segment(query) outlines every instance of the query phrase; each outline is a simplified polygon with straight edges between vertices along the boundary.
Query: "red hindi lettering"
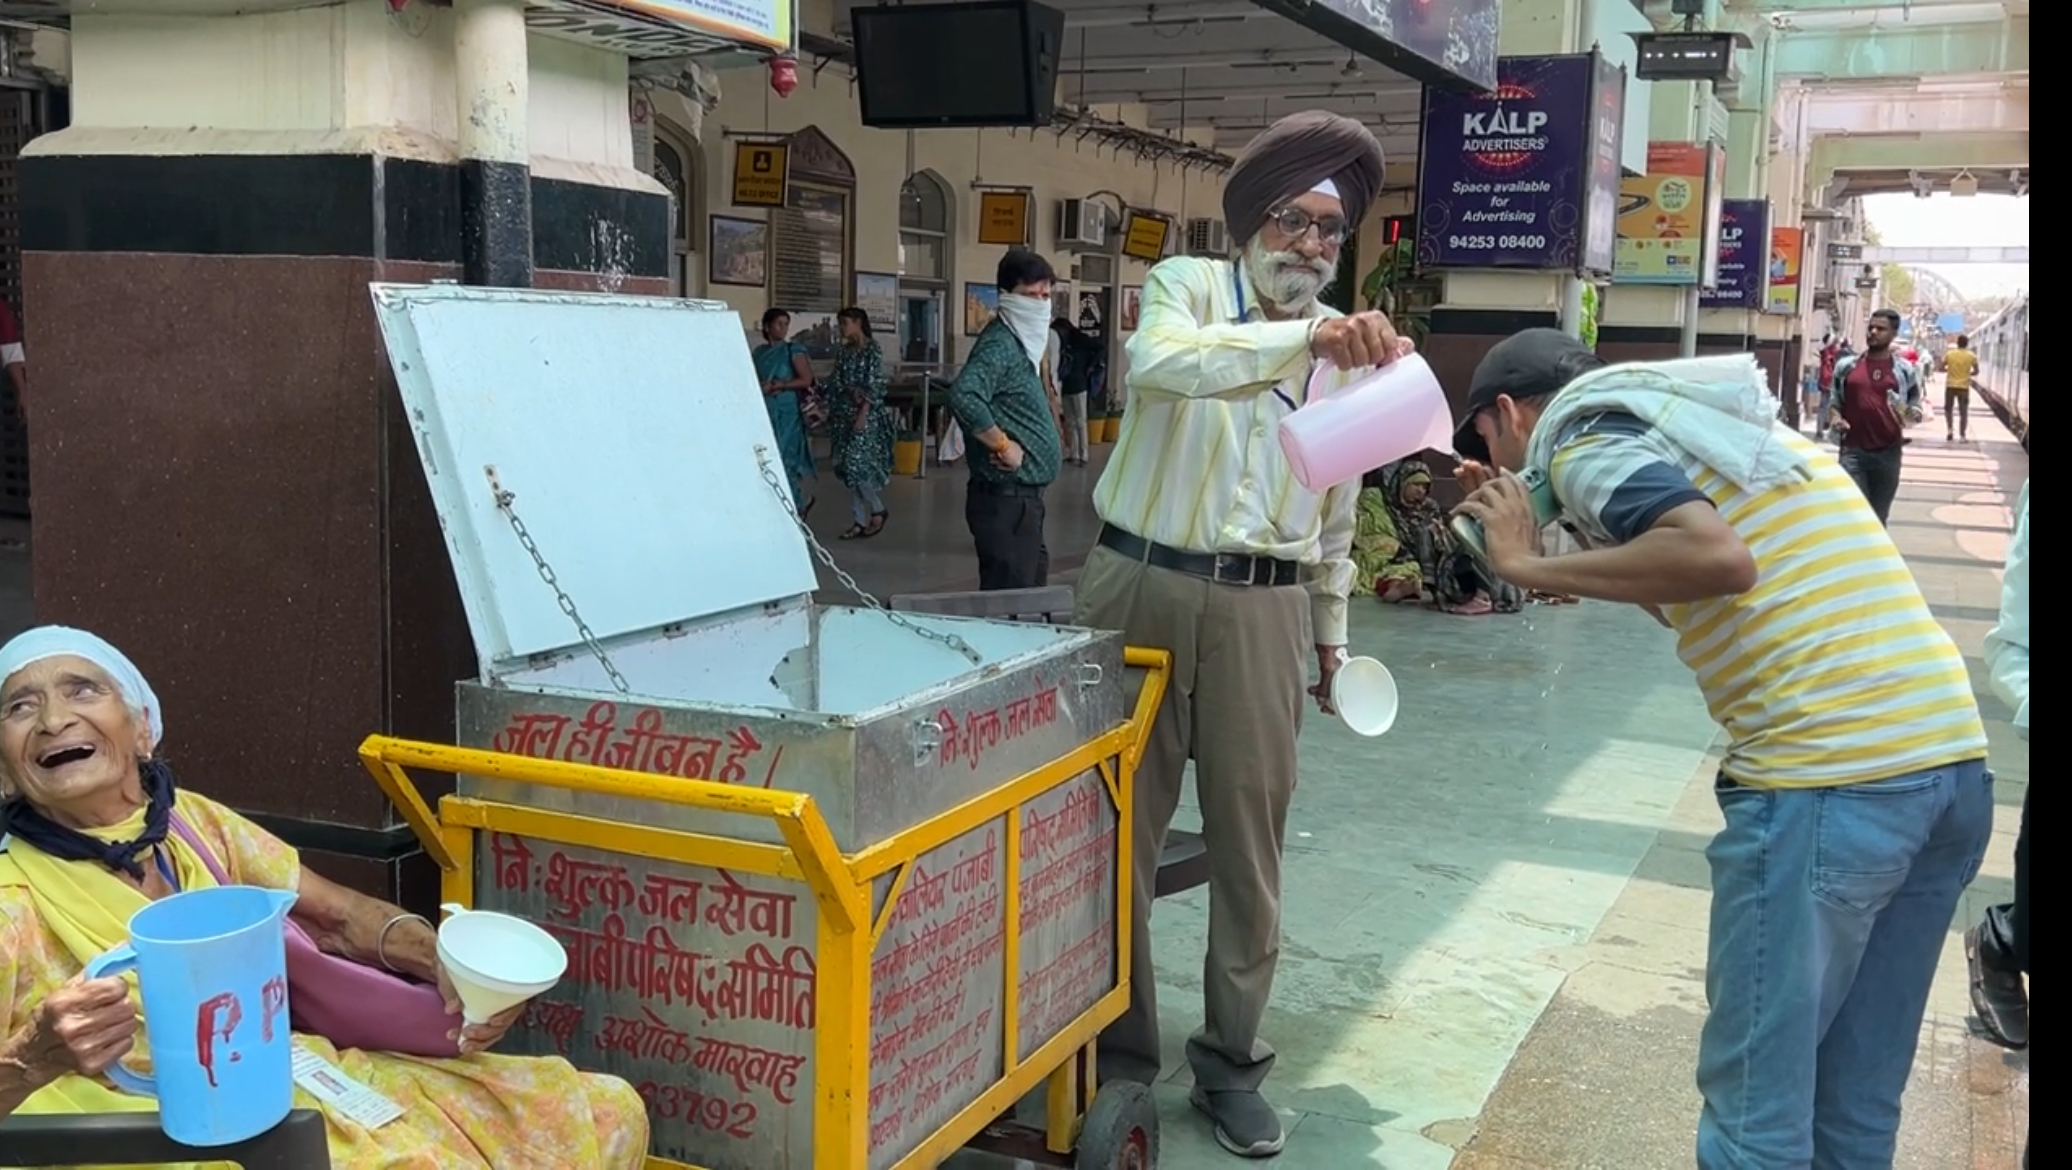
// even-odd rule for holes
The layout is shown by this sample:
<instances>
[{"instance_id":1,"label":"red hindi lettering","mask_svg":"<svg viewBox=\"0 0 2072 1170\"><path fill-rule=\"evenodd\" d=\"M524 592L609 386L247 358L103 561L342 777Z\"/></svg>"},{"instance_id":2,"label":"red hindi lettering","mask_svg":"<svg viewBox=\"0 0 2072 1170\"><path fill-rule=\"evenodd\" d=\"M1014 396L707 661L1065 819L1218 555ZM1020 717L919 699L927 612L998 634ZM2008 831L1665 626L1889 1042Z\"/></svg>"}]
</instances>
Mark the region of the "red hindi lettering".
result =
<instances>
[{"instance_id":1,"label":"red hindi lettering","mask_svg":"<svg viewBox=\"0 0 2072 1170\"><path fill-rule=\"evenodd\" d=\"M535 999L527 1004L523 1023L528 1028L539 1032L551 1040L559 1053L565 1057L569 1055L573 1037L582 1026L584 1011L580 1005L557 1000Z\"/></svg>"},{"instance_id":2,"label":"red hindi lettering","mask_svg":"<svg viewBox=\"0 0 2072 1170\"><path fill-rule=\"evenodd\" d=\"M598 701L588 709L579 728L571 737L563 756L565 761L608 766L610 741L616 726L618 710L616 704L609 701Z\"/></svg>"},{"instance_id":3,"label":"red hindi lettering","mask_svg":"<svg viewBox=\"0 0 2072 1170\"><path fill-rule=\"evenodd\" d=\"M559 749L562 735L571 721L567 716L533 712L519 712L512 715L504 728L494 735L491 749L500 753L552 759Z\"/></svg>"},{"instance_id":4,"label":"red hindi lettering","mask_svg":"<svg viewBox=\"0 0 2072 1170\"><path fill-rule=\"evenodd\" d=\"M689 925L695 925L698 918L700 896L704 887L701 882L650 873L646 875L637 905L639 913L650 918L664 918Z\"/></svg>"},{"instance_id":5,"label":"red hindi lettering","mask_svg":"<svg viewBox=\"0 0 2072 1170\"><path fill-rule=\"evenodd\" d=\"M726 784L739 784L746 780L747 773L742 761L762 751L764 744L745 726L739 726L727 733L726 742L728 753L716 779Z\"/></svg>"},{"instance_id":6,"label":"red hindi lettering","mask_svg":"<svg viewBox=\"0 0 2072 1170\"><path fill-rule=\"evenodd\" d=\"M532 853L521 837L493 831L490 835L493 883L497 890L524 890L530 886L532 878Z\"/></svg>"}]
</instances>

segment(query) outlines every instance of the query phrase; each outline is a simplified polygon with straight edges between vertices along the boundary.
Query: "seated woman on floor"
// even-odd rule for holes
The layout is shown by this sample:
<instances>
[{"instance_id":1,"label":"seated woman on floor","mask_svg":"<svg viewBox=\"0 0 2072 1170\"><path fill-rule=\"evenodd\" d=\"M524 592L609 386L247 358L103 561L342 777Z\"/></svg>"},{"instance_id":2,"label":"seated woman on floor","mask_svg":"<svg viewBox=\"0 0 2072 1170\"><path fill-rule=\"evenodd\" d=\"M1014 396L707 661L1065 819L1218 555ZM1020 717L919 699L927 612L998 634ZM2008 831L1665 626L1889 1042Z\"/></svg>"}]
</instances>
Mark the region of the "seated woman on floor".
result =
<instances>
[{"instance_id":1,"label":"seated woman on floor","mask_svg":"<svg viewBox=\"0 0 2072 1170\"><path fill-rule=\"evenodd\" d=\"M294 849L224 806L176 786L157 749L166 724L156 696L135 666L108 643L85 632L49 626L27 631L0 649L0 1116L12 1114L86 1114L156 1110L156 1100L120 1092L102 1074L114 1061L143 1054L145 1043L132 983L122 978L82 980L83 964L126 940L128 918L148 902L187 889L237 883L299 892L291 917L324 952L422 981L389 980L404 996L431 997L431 1035L412 1042L421 1051L459 1053L445 1058L343 1048L297 1025L294 1041L403 1108L402 1117L371 1130L297 1089L295 1105L324 1111L334 1167L562 1167L633 1168L643 1164L650 1135L642 1099L621 1079L579 1072L562 1059L486 1055L523 1012L523 1004L479 1026L461 1027L456 1001L440 970L434 929L426 921L304 870ZM297 1013L297 968L290 960L290 1010Z\"/></svg>"},{"instance_id":2,"label":"seated woman on floor","mask_svg":"<svg viewBox=\"0 0 2072 1170\"><path fill-rule=\"evenodd\" d=\"M1412 457L1369 474L1358 497L1353 556L1357 570L1355 592L1375 595L1386 603L1428 603L1446 612L1465 615L1518 612L1523 600L1517 589L1497 579L1462 548L1450 528L1447 517L1431 497L1432 474L1422 460Z\"/></svg>"}]
</instances>

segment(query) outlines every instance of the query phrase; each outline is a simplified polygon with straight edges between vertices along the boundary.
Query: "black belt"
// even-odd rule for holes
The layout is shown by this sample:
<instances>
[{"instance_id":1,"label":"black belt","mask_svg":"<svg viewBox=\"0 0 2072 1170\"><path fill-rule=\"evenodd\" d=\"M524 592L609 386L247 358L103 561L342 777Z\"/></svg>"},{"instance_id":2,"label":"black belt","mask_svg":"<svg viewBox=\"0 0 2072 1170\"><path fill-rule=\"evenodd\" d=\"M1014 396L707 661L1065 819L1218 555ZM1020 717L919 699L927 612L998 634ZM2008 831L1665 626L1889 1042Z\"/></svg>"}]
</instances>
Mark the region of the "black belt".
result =
<instances>
[{"instance_id":1,"label":"black belt","mask_svg":"<svg viewBox=\"0 0 2072 1170\"><path fill-rule=\"evenodd\" d=\"M1111 525L1104 524L1098 536L1098 544L1132 560L1219 583L1244 586L1286 586L1296 584L1300 577L1300 566L1295 562L1245 554L1214 554L1190 552L1153 542Z\"/></svg>"},{"instance_id":2,"label":"black belt","mask_svg":"<svg viewBox=\"0 0 2072 1170\"><path fill-rule=\"evenodd\" d=\"M1033 485L1016 482L1007 482L983 480L974 478L969 483L969 491L974 494L1008 497L1042 498L1046 485Z\"/></svg>"}]
</instances>

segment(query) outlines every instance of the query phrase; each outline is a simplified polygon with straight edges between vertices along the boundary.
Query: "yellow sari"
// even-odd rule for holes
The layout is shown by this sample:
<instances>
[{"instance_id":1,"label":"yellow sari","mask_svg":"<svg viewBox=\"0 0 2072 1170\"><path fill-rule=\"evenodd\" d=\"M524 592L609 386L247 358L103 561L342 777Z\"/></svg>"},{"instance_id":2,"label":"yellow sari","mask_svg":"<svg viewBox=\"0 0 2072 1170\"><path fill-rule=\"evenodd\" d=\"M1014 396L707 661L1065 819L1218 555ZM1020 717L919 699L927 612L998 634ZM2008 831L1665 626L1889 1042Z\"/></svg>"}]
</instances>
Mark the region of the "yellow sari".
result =
<instances>
[{"instance_id":1,"label":"yellow sari","mask_svg":"<svg viewBox=\"0 0 2072 1170\"><path fill-rule=\"evenodd\" d=\"M459 1059L438 1059L338 1049L323 1037L295 1032L295 1043L403 1107L404 1116L371 1131L297 1088L294 1105L324 1111L334 1167L395 1170L450 1170L465 1166L494 1166L498 1170L564 1170L569 1167L631 1170L642 1165L649 1139L643 1100L624 1081L577 1071L563 1059L482 1054ZM18 840L0 850L0 1038L18 1033L38 1004L93 958L128 939L128 919L148 902L141 892L96 863L59 861ZM298 889L301 869L298 853L234 812L204 797L180 791L174 808L234 882L276 889ZM156 1111L156 1101L122 1092L100 1080L68 1074L34 1094L16 1112L47 1115ZM218 885L207 865L177 833L165 842L183 891ZM133 839L142 829L142 814L96 834L110 840ZM124 1064L148 1072L148 1048L140 1032L136 1051ZM232 1162L209 1162L165 1170L228 1170Z\"/></svg>"},{"instance_id":2,"label":"yellow sari","mask_svg":"<svg viewBox=\"0 0 2072 1170\"><path fill-rule=\"evenodd\" d=\"M128 918L150 903L143 893L98 864L59 860L16 840L0 851L0 888L17 887L26 891L42 924L54 934L78 963L84 964L128 939ZM68 1073L30 1096L15 1112L27 1115L81 1114L156 1111L157 1101L117 1090L102 1081ZM165 840L181 890L213 887L218 884L201 858L175 834ZM141 809L124 822L90 834L107 842L133 840L143 831L146 812ZM148 1046L140 1029L134 1053L125 1063L148 1070ZM183 1164L196 1170L234 1167L235 1163ZM135 992L135 975L124 976Z\"/></svg>"}]
</instances>

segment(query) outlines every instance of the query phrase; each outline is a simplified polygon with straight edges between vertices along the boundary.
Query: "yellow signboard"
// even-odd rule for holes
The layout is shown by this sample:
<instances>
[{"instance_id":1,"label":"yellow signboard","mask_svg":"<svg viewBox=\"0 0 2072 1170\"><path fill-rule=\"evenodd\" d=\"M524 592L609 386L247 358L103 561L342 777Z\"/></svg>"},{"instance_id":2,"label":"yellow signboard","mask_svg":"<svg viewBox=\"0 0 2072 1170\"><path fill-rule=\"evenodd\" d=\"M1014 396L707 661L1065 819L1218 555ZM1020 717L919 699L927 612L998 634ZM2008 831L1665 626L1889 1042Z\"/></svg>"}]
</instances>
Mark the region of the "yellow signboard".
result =
<instances>
[{"instance_id":1,"label":"yellow signboard","mask_svg":"<svg viewBox=\"0 0 2072 1170\"><path fill-rule=\"evenodd\" d=\"M1023 246L1028 245L1031 198L1027 191L986 191L980 193L979 208L978 243Z\"/></svg>"},{"instance_id":2,"label":"yellow signboard","mask_svg":"<svg viewBox=\"0 0 2072 1170\"><path fill-rule=\"evenodd\" d=\"M1125 221L1122 251L1125 256L1149 263L1156 263L1164 258L1166 242L1172 225L1170 221L1162 217L1131 211Z\"/></svg>"},{"instance_id":3,"label":"yellow signboard","mask_svg":"<svg viewBox=\"0 0 2072 1170\"><path fill-rule=\"evenodd\" d=\"M736 206L765 207L781 207L785 205L788 167L788 144L780 142L736 142L732 202Z\"/></svg>"},{"instance_id":4,"label":"yellow signboard","mask_svg":"<svg viewBox=\"0 0 2072 1170\"><path fill-rule=\"evenodd\" d=\"M1706 235L1708 199L1708 148L1701 143L1651 142L1648 148L1648 174L1622 180L1613 283L1688 285L1700 282Z\"/></svg>"}]
</instances>

